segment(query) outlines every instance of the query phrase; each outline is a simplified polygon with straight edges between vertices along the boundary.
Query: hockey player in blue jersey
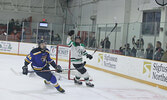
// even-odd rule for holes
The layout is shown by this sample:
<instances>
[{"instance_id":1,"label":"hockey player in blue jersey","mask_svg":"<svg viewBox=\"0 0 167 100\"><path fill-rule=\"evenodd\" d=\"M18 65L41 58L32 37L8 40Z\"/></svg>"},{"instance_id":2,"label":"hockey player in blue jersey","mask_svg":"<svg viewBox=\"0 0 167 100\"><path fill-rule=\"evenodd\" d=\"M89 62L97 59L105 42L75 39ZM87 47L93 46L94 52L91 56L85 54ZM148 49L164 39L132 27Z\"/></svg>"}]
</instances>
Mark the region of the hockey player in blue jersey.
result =
<instances>
[{"instance_id":1,"label":"hockey player in blue jersey","mask_svg":"<svg viewBox=\"0 0 167 100\"><path fill-rule=\"evenodd\" d=\"M49 68L49 64L53 66L57 71L58 73L63 71L62 70L62 69L60 65L56 65L54 61L50 58L49 50L46 48L46 44L44 40L40 40L38 44L38 47L33 49L30 53L25 59L25 62L23 68L22 66L23 72L23 74L26 75L28 74L28 66L31 62L31 66L37 75L45 79L44 82L46 84L52 84L59 92L64 93L65 91L65 90L61 88L57 81L56 77L50 72L40 72L43 70L50 70Z\"/></svg>"}]
</instances>

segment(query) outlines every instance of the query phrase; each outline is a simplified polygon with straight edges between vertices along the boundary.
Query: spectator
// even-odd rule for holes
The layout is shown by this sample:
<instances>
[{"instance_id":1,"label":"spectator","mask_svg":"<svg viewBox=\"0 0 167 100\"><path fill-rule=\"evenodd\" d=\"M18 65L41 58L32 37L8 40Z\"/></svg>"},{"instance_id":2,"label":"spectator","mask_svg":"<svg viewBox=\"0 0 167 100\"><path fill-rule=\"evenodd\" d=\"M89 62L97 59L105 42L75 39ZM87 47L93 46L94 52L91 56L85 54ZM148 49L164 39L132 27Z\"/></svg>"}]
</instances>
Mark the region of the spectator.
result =
<instances>
[{"instance_id":1,"label":"spectator","mask_svg":"<svg viewBox=\"0 0 167 100\"><path fill-rule=\"evenodd\" d=\"M144 47L144 40L142 36L141 35L139 40L138 38L139 44L138 44L142 50Z\"/></svg>"},{"instance_id":2,"label":"spectator","mask_svg":"<svg viewBox=\"0 0 167 100\"><path fill-rule=\"evenodd\" d=\"M103 46L104 43L104 40L102 38L100 44L102 48L104 48L104 44Z\"/></svg>"},{"instance_id":3,"label":"spectator","mask_svg":"<svg viewBox=\"0 0 167 100\"><path fill-rule=\"evenodd\" d=\"M88 45L88 37L86 37L86 40L85 38L84 43L85 47L89 46Z\"/></svg>"},{"instance_id":4,"label":"spectator","mask_svg":"<svg viewBox=\"0 0 167 100\"><path fill-rule=\"evenodd\" d=\"M146 51L145 55L146 57L144 58L152 60L153 58L153 47L152 43L149 43L147 48Z\"/></svg>"},{"instance_id":5,"label":"spectator","mask_svg":"<svg viewBox=\"0 0 167 100\"><path fill-rule=\"evenodd\" d=\"M59 41L60 43L61 39L58 33L57 35L56 33L55 37L55 41Z\"/></svg>"},{"instance_id":6,"label":"spectator","mask_svg":"<svg viewBox=\"0 0 167 100\"><path fill-rule=\"evenodd\" d=\"M11 19L9 23L9 27L8 32L9 35L13 32L15 24L15 23L14 19Z\"/></svg>"},{"instance_id":7,"label":"spectator","mask_svg":"<svg viewBox=\"0 0 167 100\"><path fill-rule=\"evenodd\" d=\"M129 56L131 56L131 51L130 44L128 42L125 46L124 53L124 55Z\"/></svg>"},{"instance_id":8,"label":"spectator","mask_svg":"<svg viewBox=\"0 0 167 100\"><path fill-rule=\"evenodd\" d=\"M20 23L19 22L18 18L15 22L15 27L17 31L21 31L22 28Z\"/></svg>"},{"instance_id":9,"label":"spectator","mask_svg":"<svg viewBox=\"0 0 167 100\"><path fill-rule=\"evenodd\" d=\"M138 39L136 43L136 48L137 46L136 51L137 49L136 53L136 57L143 58L144 58L145 54L144 56L144 48L143 50L144 45L144 41L141 37L141 39Z\"/></svg>"},{"instance_id":10,"label":"spectator","mask_svg":"<svg viewBox=\"0 0 167 100\"><path fill-rule=\"evenodd\" d=\"M95 44L96 40L94 36L91 38L90 37L89 46L90 47L95 48L95 46L96 42Z\"/></svg>"},{"instance_id":11,"label":"spectator","mask_svg":"<svg viewBox=\"0 0 167 100\"><path fill-rule=\"evenodd\" d=\"M167 62L167 50L164 52L164 53L161 59L161 61ZM166 45L166 49L167 49L167 44Z\"/></svg>"},{"instance_id":12,"label":"spectator","mask_svg":"<svg viewBox=\"0 0 167 100\"><path fill-rule=\"evenodd\" d=\"M124 52L125 47L123 46L122 45L119 49L120 54L122 55L126 54Z\"/></svg>"},{"instance_id":13,"label":"spectator","mask_svg":"<svg viewBox=\"0 0 167 100\"><path fill-rule=\"evenodd\" d=\"M132 39L133 48L132 49L131 53L133 57L136 57L136 52L137 52L136 48L137 48L135 40L136 36L135 35Z\"/></svg>"},{"instance_id":14,"label":"spectator","mask_svg":"<svg viewBox=\"0 0 167 100\"><path fill-rule=\"evenodd\" d=\"M17 34L17 30L15 28L13 32L15 36Z\"/></svg>"},{"instance_id":15,"label":"spectator","mask_svg":"<svg viewBox=\"0 0 167 100\"><path fill-rule=\"evenodd\" d=\"M139 57L143 56L144 58L144 41L142 37L136 41L135 40L136 36L135 35L132 39L132 41L133 47L131 53L132 51L132 56L135 57ZM136 55L137 54L139 55Z\"/></svg>"},{"instance_id":16,"label":"spectator","mask_svg":"<svg viewBox=\"0 0 167 100\"><path fill-rule=\"evenodd\" d=\"M51 44L53 44L54 40L54 31L52 31L51 34Z\"/></svg>"},{"instance_id":17,"label":"spectator","mask_svg":"<svg viewBox=\"0 0 167 100\"><path fill-rule=\"evenodd\" d=\"M157 41L156 45L156 49L154 55L154 60L156 60L160 61L162 56L164 52L165 51L161 48L161 44L162 45L160 41Z\"/></svg>"},{"instance_id":18,"label":"spectator","mask_svg":"<svg viewBox=\"0 0 167 100\"><path fill-rule=\"evenodd\" d=\"M121 46L123 47L120 47L119 51L120 50L121 55L131 56L131 51L130 44L128 43L123 46L125 47Z\"/></svg>"},{"instance_id":19,"label":"spectator","mask_svg":"<svg viewBox=\"0 0 167 100\"><path fill-rule=\"evenodd\" d=\"M143 48L142 50L137 50L136 55L136 57L140 58L144 58L145 56Z\"/></svg>"},{"instance_id":20,"label":"spectator","mask_svg":"<svg viewBox=\"0 0 167 100\"><path fill-rule=\"evenodd\" d=\"M2 35L7 36L7 33L4 31Z\"/></svg>"},{"instance_id":21,"label":"spectator","mask_svg":"<svg viewBox=\"0 0 167 100\"><path fill-rule=\"evenodd\" d=\"M108 37L107 37L105 41L106 46L105 44L106 49L110 49L110 46L111 44Z\"/></svg>"},{"instance_id":22,"label":"spectator","mask_svg":"<svg viewBox=\"0 0 167 100\"><path fill-rule=\"evenodd\" d=\"M18 19L15 21L15 25L19 27L21 26Z\"/></svg>"},{"instance_id":23,"label":"spectator","mask_svg":"<svg viewBox=\"0 0 167 100\"><path fill-rule=\"evenodd\" d=\"M84 40L84 44L87 48L87 46L93 48L95 48L96 42L95 36L94 35L90 35L89 39L87 36L86 39Z\"/></svg>"},{"instance_id":24,"label":"spectator","mask_svg":"<svg viewBox=\"0 0 167 100\"><path fill-rule=\"evenodd\" d=\"M110 46L111 44L108 37L107 36L105 40L101 42L102 48L109 49L110 49Z\"/></svg>"}]
</instances>

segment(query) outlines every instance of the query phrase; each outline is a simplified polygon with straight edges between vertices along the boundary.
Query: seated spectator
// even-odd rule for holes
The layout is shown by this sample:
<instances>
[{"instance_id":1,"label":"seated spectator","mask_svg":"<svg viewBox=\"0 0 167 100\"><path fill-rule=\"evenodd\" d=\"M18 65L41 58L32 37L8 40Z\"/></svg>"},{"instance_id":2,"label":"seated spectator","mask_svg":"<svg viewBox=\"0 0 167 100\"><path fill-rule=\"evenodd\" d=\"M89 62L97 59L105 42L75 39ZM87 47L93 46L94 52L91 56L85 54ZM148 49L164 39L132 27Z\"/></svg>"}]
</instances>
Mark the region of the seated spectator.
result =
<instances>
[{"instance_id":1,"label":"seated spectator","mask_svg":"<svg viewBox=\"0 0 167 100\"><path fill-rule=\"evenodd\" d=\"M124 48L125 52L126 57L127 56L131 56L131 51L130 44L128 42L125 46L125 50Z\"/></svg>"},{"instance_id":2,"label":"seated spectator","mask_svg":"<svg viewBox=\"0 0 167 100\"><path fill-rule=\"evenodd\" d=\"M136 57L140 58L144 58L145 57L144 50L145 49L138 49L136 53Z\"/></svg>"},{"instance_id":3,"label":"seated spectator","mask_svg":"<svg viewBox=\"0 0 167 100\"><path fill-rule=\"evenodd\" d=\"M123 47L120 47L119 51L120 49L121 55L131 56L131 51L130 44L128 43L123 46L125 47L121 46Z\"/></svg>"},{"instance_id":4,"label":"seated spectator","mask_svg":"<svg viewBox=\"0 0 167 100\"><path fill-rule=\"evenodd\" d=\"M147 49L146 48L145 58L148 59L152 60L153 58L153 47L152 43L149 43Z\"/></svg>"},{"instance_id":5,"label":"seated spectator","mask_svg":"<svg viewBox=\"0 0 167 100\"><path fill-rule=\"evenodd\" d=\"M124 53L124 46L121 46L119 49L120 54L123 55Z\"/></svg>"},{"instance_id":6,"label":"seated spectator","mask_svg":"<svg viewBox=\"0 0 167 100\"><path fill-rule=\"evenodd\" d=\"M167 62L167 50L164 52L164 53L161 59L161 61ZM167 49L167 44L166 45L166 49Z\"/></svg>"},{"instance_id":7,"label":"seated spectator","mask_svg":"<svg viewBox=\"0 0 167 100\"><path fill-rule=\"evenodd\" d=\"M161 48L161 44L162 45L160 41L157 41L156 48L154 55L154 60L156 60L160 61L162 56L164 52L165 51Z\"/></svg>"}]
</instances>

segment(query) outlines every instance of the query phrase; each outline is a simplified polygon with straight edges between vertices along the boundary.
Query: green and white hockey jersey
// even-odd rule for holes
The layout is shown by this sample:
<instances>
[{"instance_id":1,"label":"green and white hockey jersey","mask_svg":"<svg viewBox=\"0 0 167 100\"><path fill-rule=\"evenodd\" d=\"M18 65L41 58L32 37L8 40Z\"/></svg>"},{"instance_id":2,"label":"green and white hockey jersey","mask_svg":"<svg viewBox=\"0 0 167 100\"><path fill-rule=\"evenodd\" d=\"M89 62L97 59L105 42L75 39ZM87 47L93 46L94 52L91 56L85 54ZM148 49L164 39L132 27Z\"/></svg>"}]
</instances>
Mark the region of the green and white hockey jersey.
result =
<instances>
[{"instance_id":1,"label":"green and white hockey jersey","mask_svg":"<svg viewBox=\"0 0 167 100\"><path fill-rule=\"evenodd\" d=\"M82 57L87 55L87 52L86 52L84 44L80 44L80 46L76 46L75 42L72 41L70 36L68 36L67 39L67 45L70 47L71 51L71 62L74 64L81 64L83 59Z\"/></svg>"}]
</instances>

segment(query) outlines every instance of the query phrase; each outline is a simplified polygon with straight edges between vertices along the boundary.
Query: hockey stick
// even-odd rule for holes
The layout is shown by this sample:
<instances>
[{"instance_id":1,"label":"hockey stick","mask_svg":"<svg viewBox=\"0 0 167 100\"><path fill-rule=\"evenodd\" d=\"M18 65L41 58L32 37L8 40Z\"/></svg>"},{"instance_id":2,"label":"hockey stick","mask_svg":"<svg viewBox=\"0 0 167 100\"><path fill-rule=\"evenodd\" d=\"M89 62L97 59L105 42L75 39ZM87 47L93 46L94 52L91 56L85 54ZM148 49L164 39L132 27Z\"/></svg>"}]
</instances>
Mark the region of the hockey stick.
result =
<instances>
[{"instance_id":1,"label":"hockey stick","mask_svg":"<svg viewBox=\"0 0 167 100\"><path fill-rule=\"evenodd\" d=\"M28 73L41 72L47 72L58 71L56 70L43 70L37 71L33 70L35 71L28 71ZM75 70L75 68L71 68L73 69L62 69L62 71L71 70Z\"/></svg>"},{"instance_id":2,"label":"hockey stick","mask_svg":"<svg viewBox=\"0 0 167 100\"><path fill-rule=\"evenodd\" d=\"M11 68L9 69L17 76L21 76L23 74L18 72L14 69L12 68Z\"/></svg>"},{"instance_id":3,"label":"hockey stick","mask_svg":"<svg viewBox=\"0 0 167 100\"><path fill-rule=\"evenodd\" d=\"M107 38L107 37L111 35L111 34L116 28L118 24L119 23L115 23L115 25L111 31L110 34L108 34L102 42L104 42ZM92 54L92 57L95 53L99 48L99 45L94 51Z\"/></svg>"},{"instance_id":4,"label":"hockey stick","mask_svg":"<svg viewBox=\"0 0 167 100\"><path fill-rule=\"evenodd\" d=\"M47 72L56 71L58 70L43 70L37 71L33 70L35 71L28 71L28 73L41 72ZM72 69L62 69L62 71L75 70L77 69L74 68L70 68ZM86 62L85 60L82 66L85 66Z\"/></svg>"}]
</instances>

